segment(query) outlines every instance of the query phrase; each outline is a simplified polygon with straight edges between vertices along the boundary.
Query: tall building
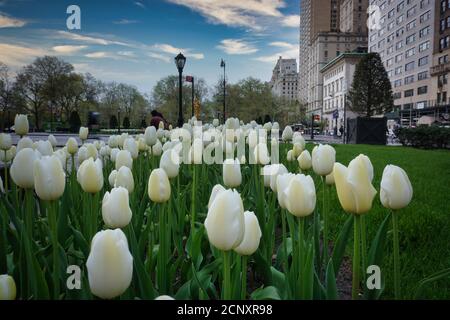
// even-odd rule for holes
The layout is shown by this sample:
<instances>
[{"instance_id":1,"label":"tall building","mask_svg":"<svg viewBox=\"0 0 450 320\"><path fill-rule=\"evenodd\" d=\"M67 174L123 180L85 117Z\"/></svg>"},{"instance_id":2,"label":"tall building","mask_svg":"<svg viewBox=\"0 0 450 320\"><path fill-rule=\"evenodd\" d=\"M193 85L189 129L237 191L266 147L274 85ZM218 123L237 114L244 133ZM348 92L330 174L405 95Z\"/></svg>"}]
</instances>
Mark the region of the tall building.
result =
<instances>
[{"instance_id":1,"label":"tall building","mask_svg":"<svg viewBox=\"0 0 450 320\"><path fill-rule=\"evenodd\" d=\"M379 24L374 28L369 30L369 52L379 52L392 84L394 97L394 104L397 110L424 109L436 95L431 88L430 69L433 56L435 4L433 0L371 0L370 5L378 6L380 19ZM408 119L402 119L403 121L411 121Z\"/></svg>"},{"instance_id":2,"label":"tall building","mask_svg":"<svg viewBox=\"0 0 450 320\"><path fill-rule=\"evenodd\" d=\"M270 83L272 92L275 96L282 97L290 101L297 100L298 84L298 80L297 63L296 59L284 59L280 56L274 69Z\"/></svg>"},{"instance_id":3,"label":"tall building","mask_svg":"<svg viewBox=\"0 0 450 320\"><path fill-rule=\"evenodd\" d=\"M449 57L450 53L450 0L444 1L440 1L436 0L435 5L434 40L432 66L430 70L431 80L431 94L434 94L433 100L437 100L435 104L439 105L450 104L450 83L448 77L450 70L450 61Z\"/></svg>"},{"instance_id":4,"label":"tall building","mask_svg":"<svg viewBox=\"0 0 450 320\"><path fill-rule=\"evenodd\" d=\"M362 51L367 47L367 41L366 14L369 0L301 0L300 46L299 67L299 101L305 103L308 114L323 115L323 76L320 70L330 61L345 52ZM341 29L350 30L343 33Z\"/></svg>"}]
</instances>

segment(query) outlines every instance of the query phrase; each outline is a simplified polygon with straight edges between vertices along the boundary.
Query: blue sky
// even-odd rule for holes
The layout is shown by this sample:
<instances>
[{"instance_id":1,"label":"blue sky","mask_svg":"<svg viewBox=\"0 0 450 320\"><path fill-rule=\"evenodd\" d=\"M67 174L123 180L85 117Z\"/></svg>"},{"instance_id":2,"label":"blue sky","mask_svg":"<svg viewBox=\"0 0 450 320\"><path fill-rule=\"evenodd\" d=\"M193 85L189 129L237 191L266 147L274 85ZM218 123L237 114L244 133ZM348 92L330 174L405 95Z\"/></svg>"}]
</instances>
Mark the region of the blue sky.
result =
<instances>
[{"instance_id":1,"label":"blue sky","mask_svg":"<svg viewBox=\"0 0 450 320\"><path fill-rule=\"evenodd\" d=\"M92 1L0 0L0 60L16 71L36 57L47 54L58 56L72 63L78 72L89 72L101 80L125 82L137 86L142 92L149 92L160 78L177 72L172 58L181 50L188 58L184 73L204 78L211 85L215 84L221 75L220 62L221 57L227 62L227 74L229 81L235 82L250 75L269 82L272 69L279 55L289 58L298 58L299 20L299 0L138 0ZM67 7L74 4L81 8L81 30L68 30L66 26Z\"/></svg>"}]
</instances>

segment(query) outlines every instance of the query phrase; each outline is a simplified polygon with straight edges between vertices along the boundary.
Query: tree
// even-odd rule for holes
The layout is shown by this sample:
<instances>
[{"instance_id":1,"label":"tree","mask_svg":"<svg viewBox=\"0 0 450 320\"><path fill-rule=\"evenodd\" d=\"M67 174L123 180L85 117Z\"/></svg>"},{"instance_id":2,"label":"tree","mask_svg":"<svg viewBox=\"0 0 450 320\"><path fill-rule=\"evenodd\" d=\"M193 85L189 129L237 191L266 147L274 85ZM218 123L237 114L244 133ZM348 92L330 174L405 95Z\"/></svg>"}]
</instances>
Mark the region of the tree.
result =
<instances>
[{"instance_id":1,"label":"tree","mask_svg":"<svg viewBox=\"0 0 450 320\"><path fill-rule=\"evenodd\" d=\"M130 127L130 120L128 116L126 116L123 121L123 126L125 129L129 129Z\"/></svg>"},{"instance_id":2,"label":"tree","mask_svg":"<svg viewBox=\"0 0 450 320\"><path fill-rule=\"evenodd\" d=\"M393 106L393 100L392 89L387 72L386 71L378 53L369 53L363 57L356 67L352 87L349 93L349 108L354 112L367 117L377 114L383 114L392 110Z\"/></svg>"},{"instance_id":3,"label":"tree","mask_svg":"<svg viewBox=\"0 0 450 320\"><path fill-rule=\"evenodd\" d=\"M5 114L10 112L13 107L13 82L8 66L1 62L0 63L0 110L2 114L0 125L0 129L3 130L4 127L10 125L9 123L5 123L6 118ZM10 120L8 115L8 121Z\"/></svg>"},{"instance_id":4,"label":"tree","mask_svg":"<svg viewBox=\"0 0 450 320\"><path fill-rule=\"evenodd\" d=\"M85 98L86 89L83 76L75 73L72 73L68 75L64 74L57 77L57 83L59 83L55 86L54 97L54 101L56 105L58 113L63 120L65 115L65 120L67 120L72 113L72 112L77 111L78 113L81 103Z\"/></svg>"}]
</instances>

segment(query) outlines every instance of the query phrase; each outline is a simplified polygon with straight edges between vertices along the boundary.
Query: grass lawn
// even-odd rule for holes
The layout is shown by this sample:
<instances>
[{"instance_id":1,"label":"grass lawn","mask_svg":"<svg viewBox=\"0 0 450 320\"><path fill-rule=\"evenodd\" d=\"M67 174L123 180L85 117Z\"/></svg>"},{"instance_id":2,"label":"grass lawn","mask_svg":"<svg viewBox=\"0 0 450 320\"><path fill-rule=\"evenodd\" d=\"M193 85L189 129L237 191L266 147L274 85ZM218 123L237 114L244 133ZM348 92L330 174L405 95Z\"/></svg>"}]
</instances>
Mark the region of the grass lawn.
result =
<instances>
[{"instance_id":1,"label":"grass lawn","mask_svg":"<svg viewBox=\"0 0 450 320\"><path fill-rule=\"evenodd\" d=\"M427 276L450 266L450 152L443 150L422 150L404 147L373 146L365 145L335 145L337 161L347 166L350 160L362 153L370 158L374 167L374 185L378 192L372 210L366 214L366 221L369 247L380 224L388 212L381 204L379 197L380 183L384 167L388 164L392 164L402 167L407 173L411 181L414 191L413 199L408 207L400 211L399 219L401 275L402 296L407 299L413 297L418 282ZM388 235L386 253L383 266L381 266L382 272L386 273L386 287L383 295L384 299L393 297L393 280L391 271L393 267L392 246L392 223ZM429 285L423 292L422 298L433 299L450 299L450 277ZM338 226L333 230L336 234L342 226L347 216L340 207L334 186L330 195L330 209L331 225ZM317 205L321 206L321 194L317 194ZM348 250L350 255L353 242L351 239ZM313 144L307 145L307 149L312 150Z\"/></svg>"}]
</instances>

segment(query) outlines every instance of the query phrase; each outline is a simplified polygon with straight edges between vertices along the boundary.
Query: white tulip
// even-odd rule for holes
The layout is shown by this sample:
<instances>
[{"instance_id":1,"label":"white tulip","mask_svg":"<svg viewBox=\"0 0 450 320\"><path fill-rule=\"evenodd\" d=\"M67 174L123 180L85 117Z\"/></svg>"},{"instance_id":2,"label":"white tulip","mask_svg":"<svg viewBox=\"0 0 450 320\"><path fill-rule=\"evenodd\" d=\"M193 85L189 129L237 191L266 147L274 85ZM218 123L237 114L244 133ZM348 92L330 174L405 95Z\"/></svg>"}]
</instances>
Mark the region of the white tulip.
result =
<instances>
[{"instance_id":1,"label":"white tulip","mask_svg":"<svg viewBox=\"0 0 450 320\"><path fill-rule=\"evenodd\" d=\"M105 224L108 228L123 228L127 226L130 222L132 217L132 212L129 205L129 193L127 189L122 187L116 187L111 190L111 193L107 192L105 194L102 203L102 214L103 220Z\"/></svg>"},{"instance_id":2,"label":"white tulip","mask_svg":"<svg viewBox=\"0 0 450 320\"><path fill-rule=\"evenodd\" d=\"M168 149L170 150L165 151L162 156L160 162L160 168L162 168L166 173L169 179L171 179L177 177L179 173L180 163L180 158L178 153L173 149Z\"/></svg>"},{"instance_id":3,"label":"white tulip","mask_svg":"<svg viewBox=\"0 0 450 320\"><path fill-rule=\"evenodd\" d=\"M206 219L204 224L206 229L209 241L217 248L221 250L226 251L233 249L240 245L244 237L245 225L244 212L242 200L238 192L234 190L225 190L217 195L209 208Z\"/></svg>"},{"instance_id":4,"label":"white tulip","mask_svg":"<svg viewBox=\"0 0 450 320\"><path fill-rule=\"evenodd\" d=\"M100 159L94 161L91 157L82 163L78 169L77 174L77 180L80 184L84 192L91 193L97 193L102 189L104 181L102 167L102 163Z\"/></svg>"},{"instance_id":5,"label":"white tulip","mask_svg":"<svg viewBox=\"0 0 450 320\"><path fill-rule=\"evenodd\" d=\"M56 200L60 198L64 192L65 186L65 174L63 168L59 159L55 156L45 156L41 158L34 161L34 185L36 193L40 199L48 201Z\"/></svg>"},{"instance_id":6,"label":"white tulip","mask_svg":"<svg viewBox=\"0 0 450 320\"><path fill-rule=\"evenodd\" d=\"M256 147L254 151L254 153L255 159L258 164L265 165L269 163L270 163L270 157L268 152L267 145L264 143L259 143Z\"/></svg>"},{"instance_id":7,"label":"white tulip","mask_svg":"<svg viewBox=\"0 0 450 320\"><path fill-rule=\"evenodd\" d=\"M0 149L4 151L8 150L11 148L12 144L12 140L11 135L3 133L0 133Z\"/></svg>"},{"instance_id":8,"label":"white tulip","mask_svg":"<svg viewBox=\"0 0 450 320\"><path fill-rule=\"evenodd\" d=\"M313 169L316 174L321 176L325 176L329 174L333 171L333 166L335 162L335 157L336 153L334 148L332 146L319 144L319 145L313 148L312 155L312 165Z\"/></svg>"},{"instance_id":9,"label":"white tulip","mask_svg":"<svg viewBox=\"0 0 450 320\"><path fill-rule=\"evenodd\" d=\"M283 131L282 136L282 140L286 142L287 141L293 140L292 139L293 135L293 131L291 127L290 126L286 126L284 130Z\"/></svg>"},{"instance_id":10,"label":"white tulip","mask_svg":"<svg viewBox=\"0 0 450 320\"><path fill-rule=\"evenodd\" d=\"M312 160L310 152L308 150L304 150L297 159L300 169L304 171L310 170L312 166Z\"/></svg>"},{"instance_id":11,"label":"white tulip","mask_svg":"<svg viewBox=\"0 0 450 320\"><path fill-rule=\"evenodd\" d=\"M159 168L160 169L154 169L151 173L148 182L148 193L149 197L153 202L160 203L164 203L170 199L171 192L171 188L170 183L168 177L166 173L163 169Z\"/></svg>"},{"instance_id":12,"label":"white tulip","mask_svg":"<svg viewBox=\"0 0 450 320\"><path fill-rule=\"evenodd\" d=\"M119 143L119 137L115 135L113 135L108 138L108 143L109 147L113 149L118 147Z\"/></svg>"},{"instance_id":13,"label":"white tulip","mask_svg":"<svg viewBox=\"0 0 450 320\"><path fill-rule=\"evenodd\" d=\"M405 207L409 204L412 199L413 193L413 189L411 183L407 174L403 169L397 166L391 165L387 165L384 169L382 178L381 182L380 195L380 199L383 206L389 209L396 210L401 209Z\"/></svg>"},{"instance_id":14,"label":"white tulip","mask_svg":"<svg viewBox=\"0 0 450 320\"><path fill-rule=\"evenodd\" d=\"M213 188L211 192L211 193L208 204L208 209L210 208L213 202L217 196L217 195L226 190L222 185L218 184L216 184Z\"/></svg>"},{"instance_id":15,"label":"white tulip","mask_svg":"<svg viewBox=\"0 0 450 320\"><path fill-rule=\"evenodd\" d=\"M114 187L115 181L117 174L118 171L117 170L113 170L108 177L108 181L110 186L113 187Z\"/></svg>"},{"instance_id":16,"label":"white tulip","mask_svg":"<svg viewBox=\"0 0 450 320\"><path fill-rule=\"evenodd\" d=\"M52 146L52 148L55 148L57 145L57 141L55 137L51 134L50 134L47 139L50 143Z\"/></svg>"},{"instance_id":17,"label":"white tulip","mask_svg":"<svg viewBox=\"0 0 450 320\"><path fill-rule=\"evenodd\" d=\"M83 141L87 139L88 138L89 130L88 128L84 127L80 127L79 132L79 138Z\"/></svg>"},{"instance_id":18,"label":"white tulip","mask_svg":"<svg viewBox=\"0 0 450 320\"><path fill-rule=\"evenodd\" d=\"M51 144L48 140L44 141L43 140L39 140L36 145L36 149L40 152L42 156L51 156L53 153L53 148Z\"/></svg>"},{"instance_id":19,"label":"white tulip","mask_svg":"<svg viewBox=\"0 0 450 320\"><path fill-rule=\"evenodd\" d=\"M244 214L245 227L244 236L242 241L238 247L234 248L234 251L241 255L251 255L256 252L259 246L260 241L262 234L259 223L257 218L253 212L246 211Z\"/></svg>"},{"instance_id":20,"label":"white tulip","mask_svg":"<svg viewBox=\"0 0 450 320\"><path fill-rule=\"evenodd\" d=\"M90 289L93 294L103 299L112 299L124 293L131 283L133 272L133 258L129 250L127 240L125 234L119 229L107 230L98 232L94 237L91 244L91 250L86 263L88 273L88 277Z\"/></svg>"},{"instance_id":21,"label":"white tulip","mask_svg":"<svg viewBox=\"0 0 450 320\"><path fill-rule=\"evenodd\" d=\"M288 173L288 171L286 167L282 164L275 164L271 166L270 171L270 187L273 192L277 192L277 179L279 175L282 175Z\"/></svg>"},{"instance_id":22,"label":"white tulip","mask_svg":"<svg viewBox=\"0 0 450 320\"><path fill-rule=\"evenodd\" d=\"M41 154L36 150L30 148L26 148L19 151L14 159L10 169L10 174L12 179L16 185L22 188L26 189L30 189L34 188L34 161L40 158Z\"/></svg>"},{"instance_id":23,"label":"white tulip","mask_svg":"<svg viewBox=\"0 0 450 320\"><path fill-rule=\"evenodd\" d=\"M29 130L29 124L28 120L27 115L21 114L16 114L14 124L14 129L16 134L20 136L24 136L24 135L28 134Z\"/></svg>"},{"instance_id":24,"label":"white tulip","mask_svg":"<svg viewBox=\"0 0 450 320\"><path fill-rule=\"evenodd\" d=\"M120 151L120 149L118 148L113 148L114 149L111 149L110 155L110 159L114 164L115 162L117 155Z\"/></svg>"},{"instance_id":25,"label":"white tulip","mask_svg":"<svg viewBox=\"0 0 450 320\"><path fill-rule=\"evenodd\" d=\"M77 156L78 162L79 164L83 163L87 158L88 160L88 151L86 146L81 146L78 150Z\"/></svg>"},{"instance_id":26,"label":"white tulip","mask_svg":"<svg viewBox=\"0 0 450 320\"><path fill-rule=\"evenodd\" d=\"M98 151L95 145L90 143L89 144L85 144L87 152L87 158L93 158L94 162L98 157Z\"/></svg>"},{"instance_id":27,"label":"white tulip","mask_svg":"<svg viewBox=\"0 0 450 320\"><path fill-rule=\"evenodd\" d=\"M144 138L147 145L151 147L151 146L155 145L157 141L156 132L156 128L152 126L148 127L147 127L145 131Z\"/></svg>"},{"instance_id":28,"label":"white tulip","mask_svg":"<svg viewBox=\"0 0 450 320\"><path fill-rule=\"evenodd\" d=\"M133 138L127 138L124 142L123 149L129 151L130 154L133 159L137 159L138 155L139 152L137 143L136 142Z\"/></svg>"},{"instance_id":29,"label":"white tulip","mask_svg":"<svg viewBox=\"0 0 450 320\"><path fill-rule=\"evenodd\" d=\"M230 188L235 188L241 185L242 181L241 169L240 168L240 163L238 159L232 160L234 159L226 159L223 164L223 175L224 185Z\"/></svg>"},{"instance_id":30,"label":"white tulip","mask_svg":"<svg viewBox=\"0 0 450 320\"><path fill-rule=\"evenodd\" d=\"M289 173L284 173L286 174L281 174L277 176L276 180L277 192L277 196L279 204L281 208L286 209L287 207L287 203L285 191L288 186L290 182L295 176L295 174Z\"/></svg>"},{"instance_id":31,"label":"white tulip","mask_svg":"<svg viewBox=\"0 0 450 320\"><path fill-rule=\"evenodd\" d=\"M314 210L316 203L316 197L315 186L311 176L306 176L301 174L299 175L295 175L290 181L287 187L284 191L285 196L284 200L286 205L287 210L293 215L297 217L304 217L310 215Z\"/></svg>"},{"instance_id":32,"label":"white tulip","mask_svg":"<svg viewBox=\"0 0 450 320\"><path fill-rule=\"evenodd\" d=\"M18 152L23 149L28 148L34 149L33 148L33 141L28 137L24 137L20 139L17 144L17 149L16 151Z\"/></svg>"},{"instance_id":33,"label":"white tulip","mask_svg":"<svg viewBox=\"0 0 450 320\"><path fill-rule=\"evenodd\" d=\"M115 179L114 187L123 187L127 189L130 194L134 191L134 180L133 175L131 169L125 166L122 166L117 172Z\"/></svg>"},{"instance_id":34,"label":"white tulip","mask_svg":"<svg viewBox=\"0 0 450 320\"><path fill-rule=\"evenodd\" d=\"M0 275L0 301L8 301L15 300L16 296L16 285L14 279L10 276L6 274L2 275Z\"/></svg>"},{"instance_id":35,"label":"white tulip","mask_svg":"<svg viewBox=\"0 0 450 320\"><path fill-rule=\"evenodd\" d=\"M68 153L72 155L76 154L78 151L78 143L75 138L71 137L67 140L66 144Z\"/></svg>"},{"instance_id":36,"label":"white tulip","mask_svg":"<svg viewBox=\"0 0 450 320\"><path fill-rule=\"evenodd\" d=\"M132 169L133 161L131 154L128 150L120 150L117 154L115 158L115 169L118 170L123 166L127 166L128 168Z\"/></svg>"},{"instance_id":37,"label":"white tulip","mask_svg":"<svg viewBox=\"0 0 450 320\"><path fill-rule=\"evenodd\" d=\"M156 298L154 299L157 300L175 300L175 299L167 295L163 295L159 296Z\"/></svg>"},{"instance_id":38,"label":"white tulip","mask_svg":"<svg viewBox=\"0 0 450 320\"><path fill-rule=\"evenodd\" d=\"M155 143L152 147L152 155L157 156L161 156L162 152L162 145L160 141L158 139L156 143L156 145Z\"/></svg>"}]
</instances>

